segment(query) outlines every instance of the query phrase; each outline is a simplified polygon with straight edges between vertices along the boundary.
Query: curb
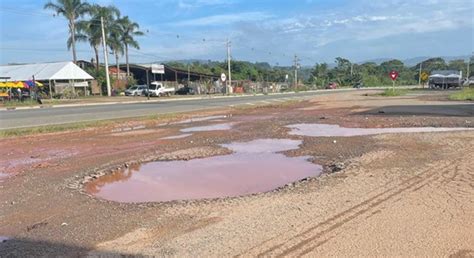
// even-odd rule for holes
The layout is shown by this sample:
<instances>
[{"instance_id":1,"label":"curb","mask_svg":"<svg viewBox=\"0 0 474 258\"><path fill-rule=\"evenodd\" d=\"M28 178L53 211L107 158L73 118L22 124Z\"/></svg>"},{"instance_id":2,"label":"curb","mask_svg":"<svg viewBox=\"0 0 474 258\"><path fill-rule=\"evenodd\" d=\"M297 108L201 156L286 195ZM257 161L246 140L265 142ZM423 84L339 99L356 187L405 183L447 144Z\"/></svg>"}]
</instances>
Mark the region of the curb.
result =
<instances>
[{"instance_id":1,"label":"curb","mask_svg":"<svg viewBox=\"0 0 474 258\"><path fill-rule=\"evenodd\" d=\"M0 111L28 110L31 109L54 108L74 107L93 106L124 104L156 103L164 102L183 101L200 100L213 99L234 98L247 97L269 95L289 95L303 93L330 92L348 91L363 90L375 90L379 89L392 88L390 87L371 87L369 88L356 89L352 88L330 89L324 89L303 91L297 92L293 91L277 93L271 93L265 94L261 93L255 94L228 95L207 96L197 97L178 98L170 99L142 100L126 101L104 102L84 103L68 104L48 105L34 106L12 107L0 108ZM417 87L411 86L399 86L399 88L415 88Z\"/></svg>"}]
</instances>

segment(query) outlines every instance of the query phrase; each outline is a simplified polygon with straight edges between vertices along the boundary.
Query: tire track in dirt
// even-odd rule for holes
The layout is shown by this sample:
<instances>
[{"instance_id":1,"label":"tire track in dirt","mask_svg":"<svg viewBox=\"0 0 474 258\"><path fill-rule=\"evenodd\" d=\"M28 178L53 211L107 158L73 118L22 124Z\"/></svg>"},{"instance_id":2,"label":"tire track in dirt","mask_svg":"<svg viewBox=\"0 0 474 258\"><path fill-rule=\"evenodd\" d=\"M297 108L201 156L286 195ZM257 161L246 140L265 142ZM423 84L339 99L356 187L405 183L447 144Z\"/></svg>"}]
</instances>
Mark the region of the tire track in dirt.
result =
<instances>
[{"instance_id":1,"label":"tire track in dirt","mask_svg":"<svg viewBox=\"0 0 474 258\"><path fill-rule=\"evenodd\" d=\"M457 162L457 160L451 160L444 165L435 164L424 170L392 187L381 192L347 209L324 221L317 224L297 234L287 238L276 237L268 240L240 255L244 256L250 255L255 256L272 256L303 255L308 253L330 240L331 236L318 242L313 241L320 239L349 222L375 210L381 210L380 206L390 200L408 191L436 180L444 173L451 170ZM386 186L382 186L377 189L384 189ZM277 241L281 243L273 244ZM261 252L262 248L265 251ZM309 220L307 223L311 223Z\"/></svg>"}]
</instances>

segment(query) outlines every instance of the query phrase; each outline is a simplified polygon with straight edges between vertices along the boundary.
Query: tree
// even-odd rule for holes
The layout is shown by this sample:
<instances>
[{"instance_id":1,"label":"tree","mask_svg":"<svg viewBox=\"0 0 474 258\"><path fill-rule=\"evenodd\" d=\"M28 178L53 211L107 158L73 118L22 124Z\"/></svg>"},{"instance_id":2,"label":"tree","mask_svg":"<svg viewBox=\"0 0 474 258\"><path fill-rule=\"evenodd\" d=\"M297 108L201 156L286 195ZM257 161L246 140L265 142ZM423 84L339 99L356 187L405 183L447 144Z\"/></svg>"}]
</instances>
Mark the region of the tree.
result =
<instances>
[{"instance_id":1,"label":"tree","mask_svg":"<svg viewBox=\"0 0 474 258\"><path fill-rule=\"evenodd\" d=\"M123 55L124 51L124 46L121 39L123 33L123 29L118 22L109 28L108 40L108 44L114 55L116 60L117 76L117 82L119 79L120 70L119 63L119 57Z\"/></svg>"},{"instance_id":2,"label":"tree","mask_svg":"<svg viewBox=\"0 0 474 258\"><path fill-rule=\"evenodd\" d=\"M90 9L90 16L91 16L89 20L83 20L78 22L77 27L79 32L81 36L86 36L87 40L94 51L96 64L95 65L97 71L99 68L99 48L101 44L102 39L101 20L101 16L104 20L105 26L105 30L108 31L108 28L116 18L120 15L120 11L116 7L111 5L107 6L93 5Z\"/></svg>"},{"instance_id":3,"label":"tree","mask_svg":"<svg viewBox=\"0 0 474 258\"><path fill-rule=\"evenodd\" d=\"M128 52L130 46L136 49L140 49L139 44L135 39L134 36L141 36L145 34L141 31L139 31L139 26L136 22L132 22L127 15L118 21L119 24L122 28L121 41L124 46L126 62L127 73L127 77L131 76L130 75L129 60L129 56Z\"/></svg>"},{"instance_id":4,"label":"tree","mask_svg":"<svg viewBox=\"0 0 474 258\"><path fill-rule=\"evenodd\" d=\"M74 64L77 62L76 45L76 23L77 19L89 13L90 9L90 5L87 3L80 0L56 0L58 3L49 2L44 5L44 9L50 9L54 11L57 15L61 15L65 17L68 21L69 32L70 36L70 44L68 44L68 49L72 47L73 59Z\"/></svg>"}]
</instances>

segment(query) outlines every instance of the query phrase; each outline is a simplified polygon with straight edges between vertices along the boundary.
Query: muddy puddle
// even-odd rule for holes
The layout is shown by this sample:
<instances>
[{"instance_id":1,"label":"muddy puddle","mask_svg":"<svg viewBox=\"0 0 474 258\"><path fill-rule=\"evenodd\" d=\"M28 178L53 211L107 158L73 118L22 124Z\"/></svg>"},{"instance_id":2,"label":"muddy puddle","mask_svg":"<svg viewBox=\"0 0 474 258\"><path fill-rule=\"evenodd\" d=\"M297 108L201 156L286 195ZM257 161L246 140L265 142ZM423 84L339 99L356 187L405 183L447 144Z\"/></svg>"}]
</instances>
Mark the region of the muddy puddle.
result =
<instances>
[{"instance_id":1,"label":"muddy puddle","mask_svg":"<svg viewBox=\"0 0 474 258\"><path fill-rule=\"evenodd\" d=\"M234 123L223 123L219 124L216 124L203 126L199 126L186 128L181 129L180 131L184 133L197 132L213 131L222 130L230 130L232 127Z\"/></svg>"},{"instance_id":2,"label":"muddy puddle","mask_svg":"<svg viewBox=\"0 0 474 258\"><path fill-rule=\"evenodd\" d=\"M399 128L350 128L342 127L338 125L322 124L295 124L286 126L292 130L288 133L291 135L309 136L316 137L339 137L357 136L370 135L390 133L407 133L430 132L446 132L451 131L474 130L474 128L468 128L456 127L452 128L442 127L421 127Z\"/></svg>"},{"instance_id":3,"label":"muddy puddle","mask_svg":"<svg viewBox=\"0 0 474 258\"><path fill-rule=\"evenodd\" d=\"M140 165L135 165L123 170L104 176L86 184L85 189L88 193L107 200L122 202L159 202L177 200L188 200L210 198L233 197L263 192L267 192L292 182L298 181L305 178L319 175L322 171L322 166L314 164L308 161L309 157L288 157L279 152L297 149L302 142L298 140L280 139L261 139L248 142L241 142L221 145L232 150L234 154L184 161L151 162Z\"/></svg>"}]
</instances>

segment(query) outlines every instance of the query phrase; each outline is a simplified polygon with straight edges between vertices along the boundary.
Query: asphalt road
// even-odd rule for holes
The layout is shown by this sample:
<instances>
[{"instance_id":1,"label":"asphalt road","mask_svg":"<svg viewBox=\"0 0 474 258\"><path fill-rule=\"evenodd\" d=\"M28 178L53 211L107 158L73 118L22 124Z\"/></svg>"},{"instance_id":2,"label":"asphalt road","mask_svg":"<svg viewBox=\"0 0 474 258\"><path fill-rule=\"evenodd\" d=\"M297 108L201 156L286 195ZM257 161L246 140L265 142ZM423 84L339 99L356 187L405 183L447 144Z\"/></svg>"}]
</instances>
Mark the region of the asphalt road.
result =
<instances>
[{"instance_id":1,"label":"asphalt road","mask_svg":"<svg viewBox=\"0 0 474 258\"><path fill-rule=\"evenodd\" d=\"M60 124L111 119L137 117L150 115L211 109L236 105L251 105L267 103L276 103L283 101L294 99L306 99L317 95L340 92L337 90L333 91L307 92L281 94L248 96L217 98L168 101L155 101L147 103L119 104L65 107L56 107L32 109L14 110L6 110L0 111L0 130L31 127L47 125Z\"/></svg>"}]
</instances>

